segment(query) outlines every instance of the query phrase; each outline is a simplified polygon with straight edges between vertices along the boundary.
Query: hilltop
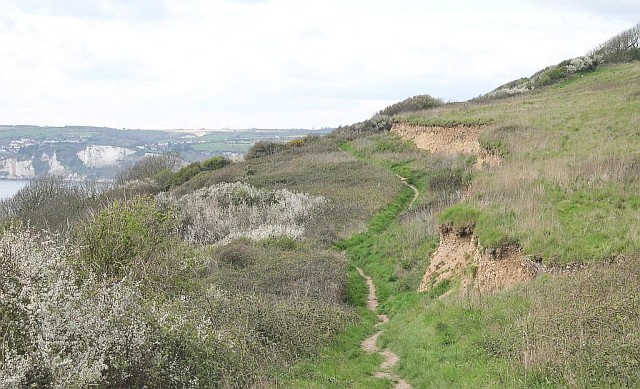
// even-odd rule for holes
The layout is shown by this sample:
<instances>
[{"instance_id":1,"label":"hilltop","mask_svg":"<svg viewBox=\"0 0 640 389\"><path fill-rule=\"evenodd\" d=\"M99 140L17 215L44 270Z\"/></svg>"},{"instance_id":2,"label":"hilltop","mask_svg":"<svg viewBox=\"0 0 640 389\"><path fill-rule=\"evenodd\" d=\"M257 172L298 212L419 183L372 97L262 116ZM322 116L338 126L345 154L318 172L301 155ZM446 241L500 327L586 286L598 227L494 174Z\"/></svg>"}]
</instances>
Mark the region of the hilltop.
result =
<instances>
[{"instance_id":1,"label":"hilltop","mask_svg":"<svg viewBox=\"0 0 640 389\"><path fill-rule=\"evenodd\" d=\"M251 146L242 162L216 157L179 168L171 155L147 156L121 172L115 185L103 190L54 180L36 181L1 206L0 275L5 282L0 302L0 332L6 340L0 347L0 380L5 386L190 387L384 388L473 387L638 387L640 381L640 69L637 27L610 40L587 55L597 64L574 68L579 61L569 60L508 85L530 85L513 93L490 93L467 102L449 104L425 94L393 105L365 121L340 128L324 136L309 135L284 142L262 141Z\"/></svg>"}]
</instances>

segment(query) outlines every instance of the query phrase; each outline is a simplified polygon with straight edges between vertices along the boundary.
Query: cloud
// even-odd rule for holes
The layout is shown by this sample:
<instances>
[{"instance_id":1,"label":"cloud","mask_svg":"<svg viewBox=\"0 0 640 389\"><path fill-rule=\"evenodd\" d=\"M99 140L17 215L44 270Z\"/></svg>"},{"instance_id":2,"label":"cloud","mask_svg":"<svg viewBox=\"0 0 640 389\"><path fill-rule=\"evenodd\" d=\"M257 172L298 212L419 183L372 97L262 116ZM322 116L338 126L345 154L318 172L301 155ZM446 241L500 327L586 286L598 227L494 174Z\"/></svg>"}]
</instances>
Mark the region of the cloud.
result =
<instances>
[{"instance_id":1,"label":"cloud","mask_svg":"<svg viewBox=\"0 0 640 389\"><path fill-rule=\"evenodd\" d=\"M640 3L636 0L609 0L605 1L599 0L531 0L531 2L537 4L550 8L587 12L602 17L613 17L619 20L631 23L636 23L640 22Z\"/></svg>"},{"instance_id":2,"label":"cloud","mask_svg":"<svg viewBox=\"0 0 640 389\"><path fill-rule=\"evenodd\" d=\"M105 81L114 82L127 81L135 83L143 82L150 79L149 75L139 66L133 63L113 61L111 60L99 60L95 59L68 71L67 75L72 79L91 81Z\"/></svg>"},{"instance_id":3,"label":"cloud","mask_svg":"<svg viewBox=\"0 0 640 389\"><path fill-rule=\"evenodd\" d=\"M251 4L249 5L255 4L259 4L268 2L270 0L227 0L225 1L236 3Z\"/></svg>"},{"instance_id":4,"label":"cloud","mask_svg":"<svg viewBox=\"0 0 640 389\"><path fill-rule=\"evenodd\" d=\"M28 14L56 16L93 19L102 20L116 19L138 21L156 21L161 20L169 16L169 9L163 0L79 0L75 1L59 0L8 0L17 8Z\"/></svg>"},{"instance_id":5,"label":"cloud","mask_svg":"<svg viewBox=\"0 0 640 389\"><path fill-rule=\"evenodd\" d=\"M13 123L60 124L77 123L139 128L218 127L323 127L363 120L393 102L424 92L448 100L462 100L477 96L511 80L531 74L548 65L583 54L601 42L628 27L614 16L573 8L560 8L550 1L520 0L506 3L502 0L431 2L416 0L349 0L300 1L294 0L87 0L4 0L0 24L0 90L13 91L0 98L0 117Z\"/></svg>"}]
</instances>

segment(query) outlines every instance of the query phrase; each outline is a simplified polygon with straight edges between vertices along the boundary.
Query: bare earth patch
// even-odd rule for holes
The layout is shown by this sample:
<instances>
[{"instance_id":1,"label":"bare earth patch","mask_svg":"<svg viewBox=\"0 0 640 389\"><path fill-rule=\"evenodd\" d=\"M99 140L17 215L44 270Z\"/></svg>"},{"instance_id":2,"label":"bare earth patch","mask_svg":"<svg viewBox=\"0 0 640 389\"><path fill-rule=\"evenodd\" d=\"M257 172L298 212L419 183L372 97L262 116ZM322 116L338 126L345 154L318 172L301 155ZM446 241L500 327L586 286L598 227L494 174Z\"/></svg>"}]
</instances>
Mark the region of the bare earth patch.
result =
<instances>
[{"instance_id":1,"label":"bare earth patch","mask_svg":"<svg viewBox=\"0 0 640 389\"><path fill-rule=\"evenodd\" d=\"M446 279L460 278L462 287L476 290L481 293L490 292L513 286L519 283L533 279L537 273L537 269L524 257L518 247L509 247L500 252L483 252L478 245L475 237L472 232L461 232L443 228L441 231L440 244L437 250L433 254L418 291L426 291Z\"/></svg>"},{"instance_id":2,"label":"bare earth patch","mask_svg":"<svg viewBox=\"0 0 640 389\"><path fill-rule=\"evenodd\" d=\"M411 208L418 198L419 196L419 191L415 186L408 183L407 178L401 176L396 174L397 177L401 180L404 185L410 188L411 188L414 193L414 195L412 199L407 208Z\"/></svg>"},{"instance_id":3,"label":"bare earth patch","mask_svg":"<svg viewBox=\"0 0 640 389\"><path fill-rule=\"evenodd\" d=\"M485 149L481 148L477 155L476 168L481 169L488 167L493 167L498 166L502 164L502 158L495 153L490 152Z\"/></svg>"},{"instance_id":4,"label":"bare earth patch","mask_svg":"<svg viewBox=\"0 0 640 389\"><path fill-rule=\"evenodd\" d=\"M458 154L477 154L476 168L481 169L488 167L492 167L499 166L502 161L500 156L481 147L478 140L481 129L481 126L459 126L447 127L414 125L402 123L395 123L390 132L398 134L403 140L410 140L414 142L417 148L437 154L451 155Z\"/></svg>"},{"instance_id":5,"label":"bare earth patch","mask_svg":"<svg viewBox=\"0 0 640 389\"><path fill-rule=\"evenodd\" d=\"M390 131L397 134L403 139L413 141L419 149L425 150L437 154L477 154L481 150L478 140L481 126L460 126L448 127L426 126L413 125L402 123L395 123Z\"/></svg>"},{"instance_id":6,"label":"bare earth patch","mask_svg":"<svg viewBox=\"0 0 640 389\"><path fill-rule=\"evenodd\" d=\"M432 255L428 266L418 291L427 291L433 286L438 284L446 279L450 279L455 275L461 274L471 264L473 252L475 251L475 242L472 238L472 234L461 235L453 232L441 232L440 243L438 248Z\"/></svg>"}]
</instances>

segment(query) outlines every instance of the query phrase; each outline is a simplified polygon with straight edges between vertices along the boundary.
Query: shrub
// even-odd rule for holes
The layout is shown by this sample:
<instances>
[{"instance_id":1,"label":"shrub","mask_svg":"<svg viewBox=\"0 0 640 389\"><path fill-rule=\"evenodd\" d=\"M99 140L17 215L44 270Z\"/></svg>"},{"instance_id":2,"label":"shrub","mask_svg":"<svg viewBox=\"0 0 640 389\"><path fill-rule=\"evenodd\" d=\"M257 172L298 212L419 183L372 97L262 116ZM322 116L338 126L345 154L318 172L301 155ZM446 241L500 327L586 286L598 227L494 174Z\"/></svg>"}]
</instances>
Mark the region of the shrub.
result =
<instances>
[{"instance_id":1,"label":"shrub","mask_svg":"<svg viewBox=\"0 0 640 389\"><path fill-rule=\"evenodd\" d=\"M85 225L79 226L78 241L80 248L79 263L83 269L101 278L112 279L118 279L131 274L135 275L137 279L142 279L153 274L162 259L162 254L174 244L173 239L175 232L174 215L170 209L162 209L150 197L137 197L132 199L120 200L115 200L87 221Z\"/></svg>"},{"instance_id":2,"label":"shrub","mask_svg":"<svg viewBox=\"0 0 640 389\"><path fill-rule=\"evenodd\" d=\"M286 145L289 148L301 147L304 146L305 142L305 141L304 137L303 139L294 139L287 142Z\"/></svg>"},{"instance_id":3,"label":"shrub","mask_svg":"<svg viewBox=\"0 0 640 389\"><path fill-rule=\"evenodd\" d=\"M215 156L200 162L200 164L202 171L209 171L218 170L223 168L232 162L226 158L222 156Z\"/></svg>"},{"instance_id":4,"label":"shrub","mask_svg":"<svg viewBox=\"0 0 640 389\"><path fill-rule=\"evenodd\" d=\"M244 156L245 160L253 159L275 154L282 151L286 149L286 145L277 142L267 141L258 141L250 148Z\"/></svg>"},{"instance_id":5,"label":"shrub","mask_svg":"<svg viewBox=\"0 0 640 389\"><path fill-rule=\"evenodd\" d=\"M157 173L164 175L157 178L166 181L166 187L172 187L181 185L188 181L198 174L205 171L212 171L221 169L231 163L231 161L224 157L220 156L216 156L200 162L194 162L182 168L170 177L167 177L167 173L161 171Z\"/></svg>"},{"instance_id":6,"label":"shrub","mask_svg":"<svg viewBox=\"0 0 640 389\"><path fill-rule=\"evenodd\" d=\"M592 51L591 53L602 57L603 62L610 63L615 63L626 62L640 59L640 23L635 26L611 38Z\"/></svg>"},{"instance_id":7,"label":"shrub","mask_svg":"<svg viewBox=\"0 0 640 389\"><path fill-rule=\"evenodd\" d=\"M578 57L571 59L567 65L566 64L567 73L571 74L589 72L595 71L599 62L601 61L601 57L596 55L586 56Z\"/></svg>"},{"instance_id":8,"label":"shrub","mask_svg":"<svg viewBox=\"0 0 640 389\"><path fill-rule=\"evenodd\" d=\"M225 242L243 237L257 240L285 236L294 239L302 239L304 235L304 228L319 208L326 202L325 198L312 196L302 193L295 193L284 189L271 191L258 189L247 184L237 183L223 183L200 189L182 197L177 205L180 210L180 220L183 239L196 244ZM164 200L172 204L176 200L165 196Z\"/></svg>"},{"instance_id":9,"label":"shrub","mask_svg":"<svg viewBox=\"0 0 640 389\"><path fill-rule=\"evenodd\" d=\"M178 155L171 153L166 154L150 155L144 157L137 161L131 166L119 172L116 176L116 183L123 184L129 181L150 179L154 179L159 173L168 171L171 172L177 168L182 162Z\"/></svg>"},{"instance_id":10,"label":"shrub","mask_svg":"<svg viewBox=\"0 0 640 389\"><path fill-rule=\"evenodd\" d=\"M343 255L332 250L323 250L315 246L290 240L285 238L254 242L244 239L235 241L217 248L211 253L212 261L216 263L242 263L242 267L234 265L228 266L216 266L215 271L210 273L211 282L225 289L245 293L254 292L280 296L284 298L311 298L330 303L340 303L345 301L346 289L346 262Z\"/></svg>"},{"instance_id":11,"label":"shrub","mask_svg":"<svg viewBox=\"0 0 640 389\"><path fill-rule=\"evenodd\" d=\"M535 86L543 86L550 85L567 76L567 72L565 68L561 67L550 67L542 72L539 76L534 79Z\"/></svg>"},{"instance_id":12,"label":"shrub","mask_svg":"<svg viewBox=\"0 0 640 389\"><path fill-rule=\"evenodd\" d=\"M219 260L236 268L244 268L252 264L256 260L257 252L249 243L244 240L236 240L220 248L217 254Z\"/></svg>"},{"instance_id":13,"label":"shrub","mask_svg":"<svg viewBox=\"0 0 640 389\"><path fill-rule=\"evenodd\" d=\"M204 297L209 300L209 318L203 320L206 326L214 328L224 329L226 333L219 331L232 342L237 344L238 351L246 355L242 359L250 360L250 358L261 359L267 357L272 365L290 362L300 357L309 356L318 351L328 338L344 328L351 318L341 306L310 299L296 297L283 299L277 296L260 293L248 293L237 290L227 291L212 286ZM239 365L242 370L247 371L245 366Z\"/></svg>"},{"instance_id":14,"label":"shrub","mask_svg":"<svg viewBox=\"0 0 640 389\"><path fill-rule=\"evenodd\" d=\"M587 56L578 57L568 60L563 61L557 65L546 68L538 72L531 77L531 80L536 87L551 85L567 77L572 74L583 73L595 71L599 63L602 62L602 56L598 54L585 55Z\"/></svg>"},{"instance_id":15,"label":"shrub","mask_svg":"<svg viewBox=\"0 0 640 389\"><path fill-rule=\"evenodd\" d=\"M393 121L391 117L377 114L370 119L347 126L337 128L334 132L340 135L348 135L346 136L354 135L383 132L389 131L392 127Z\"/></svg>"},{"instance_id":16,"label":"shrub","mask_svg":"<svg viewBox=\"0 0 640 389\"><path fill-rule=\"evenodd\" d=\"M440 106L445 103L441 99L433 97L427 94L428 95L419 95L408 98L400 102L394 104L380 111L379 115L392 116L402 113L434 108Z\"/></svg>"},{"instance_id":17,"label":"shrub","mask_svg":"<svg viewBox=\"0 0 640 389\"><path fill-rule=\"evenodd\" d=\"M173 174L171 178L167 182L167 186L169 187L182 185L190 179L202 171L202 168L199 162L194 162L182 168L178 171Z\"/></svg>"},{"instance_id":18,"label":"shrub","mask_svg":"<svg viewBox=\"0 0 640 389\"><path fill-rule=\"evenodd\" d=\"M79 275L66 259L76 254L67 252L46 236L27 230L5 230L0 240L0 276L3 281L0 296L0 332L3 340L0 344L0 386L5 388L42 387L178 387L183 388L248 387L258 367L264 367L265 361L272 363L274 339L261 337L261 327L281 325L301 304L293 304L279 315L272 316L274 300L264 301L258 310L246 296L230 297L216 289L170 301L156 295L144 295L139 284L123 280L101 281L90 275ZM282 355L290 355L289 347L306 347L306 342L296 341L307 318L313 323L314 316L298 314L302 318L291 321L287 329L295 328L286 339L269 329L270 337L279 336ZM314 324L303 337L318 342L327 334L327 327ZM321 317L327 322L345 322L334 310ZM309 304L307 311L315 313L313 304Z\"/></svg>"},{"instance_id":19,"label":"shrub","mask_svg":"<svg viewBox=\"0 0 640 389\"><path fill-rule=\"evenodd\" d=\"M521 94L531 91L534 87L532 80L528 77L523 77L500 86L496 88L490 92L475 98L470 101L481 101L490 99L495 98L503 98Z\"/></svg>"},{"instance_id":20,"label":"shrub","mask_svg":"<svg viewBox=\"0 0 640 389\"><path fill-rule=\"evenodd\" d=\"M104 283L96 282L92 279L80 279L71 267L67 265L65 258L68 254L48 237L29 230L11 230L4 232L0 240L0 276L3 281L0 296L0 332L4 341L0 344L0 381L3 387L87 387L102 383L107 379L115 386L126 382L128 376L143 360L148 327L140 303L140 297L135 286L124 282Z\"/></svg>"},{"instance_id":21,"label":"shrub","mask_svg":"<svg viewBox=\"0 0 640 389\"><path fill-rule=\"evenodd\" d=\"M66 231L70 223L80 216L88 207L96 203L101 194L109 189L109 185L86 182L69 182L57 177L49 177L30 181L28 185L17 192L14 197L0 202L0 219L7 220L18 220L28 224L37 229L48 229L52 231Z\"/></svg>"}]
</instances>

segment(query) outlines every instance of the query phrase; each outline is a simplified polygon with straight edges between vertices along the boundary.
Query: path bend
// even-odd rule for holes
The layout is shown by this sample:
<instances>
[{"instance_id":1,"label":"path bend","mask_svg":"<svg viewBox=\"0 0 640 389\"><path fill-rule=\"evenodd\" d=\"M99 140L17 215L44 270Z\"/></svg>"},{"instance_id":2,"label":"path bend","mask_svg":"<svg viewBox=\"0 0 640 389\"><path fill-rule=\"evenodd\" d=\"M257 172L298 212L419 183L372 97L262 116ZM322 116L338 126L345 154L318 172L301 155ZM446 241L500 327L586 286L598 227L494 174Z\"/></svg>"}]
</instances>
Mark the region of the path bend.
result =
<instances>
[{"instance_id":1,"label":"path bend","mask_svg":"<svg viewBox=\"0 0 640 389\"><path fill-rule=\"evenodd\" d=\"M411 208L413 205L417 200L419 196L419 190L413 185L409 183L407 178L403 177L398 174L396 174L396 178L397 177L401 180L404 185L412 189L414 193L414 195L412 199L407 208Z\"/></svg>"}]
</instances>

